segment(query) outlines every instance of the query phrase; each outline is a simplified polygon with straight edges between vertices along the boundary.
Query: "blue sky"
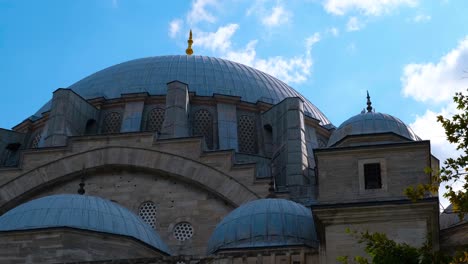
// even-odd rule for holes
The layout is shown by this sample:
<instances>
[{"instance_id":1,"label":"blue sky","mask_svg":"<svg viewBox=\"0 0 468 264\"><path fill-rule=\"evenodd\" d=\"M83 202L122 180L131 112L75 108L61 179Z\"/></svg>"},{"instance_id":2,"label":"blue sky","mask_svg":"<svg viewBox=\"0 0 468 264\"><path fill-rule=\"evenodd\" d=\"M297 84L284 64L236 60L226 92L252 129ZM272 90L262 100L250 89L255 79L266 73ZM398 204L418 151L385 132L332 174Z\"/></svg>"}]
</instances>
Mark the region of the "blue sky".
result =
<instances>
[{"instance_id":1,"label":"blue sky","mask_svg":"<svg viewBox=\"0 0 468 264\"><path fill-rule=\"evenodd\" d=\"M35 112L52 97L52 92L58 88L65 87L103 68L129 60L142 57L184 53L189 28L193 29L195 54L222 57L253 66L275 76L291 85L322 110L336 126L365 107L365 91L369 90L376 111L395 115L411 126L420 137L431 140L434 154L442 159L455 154L453 147L446 145L442 128L434 121L437 114L449 115L455 111L451 99L454 92L468 89L468 49L468 2L449 0L298 0L282 1L250 0L138 1L132 0L32 1L0 0L0 85L2 93L0 100L0 128L11 128Z\"/></svg>"}]
</instances>

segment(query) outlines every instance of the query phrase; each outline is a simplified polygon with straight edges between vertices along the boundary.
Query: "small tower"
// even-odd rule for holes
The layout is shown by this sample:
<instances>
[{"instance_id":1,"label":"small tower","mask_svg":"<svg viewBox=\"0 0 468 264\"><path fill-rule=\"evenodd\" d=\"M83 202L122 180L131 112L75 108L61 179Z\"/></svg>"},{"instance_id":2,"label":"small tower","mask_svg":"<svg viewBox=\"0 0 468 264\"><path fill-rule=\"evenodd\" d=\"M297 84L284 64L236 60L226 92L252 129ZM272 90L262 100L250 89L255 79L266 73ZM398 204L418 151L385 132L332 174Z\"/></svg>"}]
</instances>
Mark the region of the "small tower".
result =
<instances>
[{"instance_id":1,"label":"small tower","mask_svg":"<svg viewBox=\"0 0 468 264\"><path fill-rule=\"evenodd\" d=\"M187 40L188 46L188 48L186 50L186 54L190 56L191 55L193 54L192 46L193 42L192 37L192 30L190 30L189 37L188 42Z\"/></svg>"}]
</instances>

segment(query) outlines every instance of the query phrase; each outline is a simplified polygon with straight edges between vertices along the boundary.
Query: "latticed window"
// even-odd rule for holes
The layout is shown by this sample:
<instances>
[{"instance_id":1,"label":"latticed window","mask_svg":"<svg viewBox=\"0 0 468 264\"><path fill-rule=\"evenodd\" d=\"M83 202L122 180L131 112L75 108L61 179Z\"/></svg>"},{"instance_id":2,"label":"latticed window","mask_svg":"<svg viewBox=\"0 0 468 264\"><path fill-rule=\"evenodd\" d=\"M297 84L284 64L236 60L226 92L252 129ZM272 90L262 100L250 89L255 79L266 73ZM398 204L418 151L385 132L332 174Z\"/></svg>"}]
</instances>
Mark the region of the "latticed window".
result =
<instances>
[{"instance_id":1,"label":"latticed window","mask_svg":"<svg viewBox=\"0 0 468 264\"><path fill-rule=\"evenodd\" d=\"M102 133L118 133L120 132L121 124L121 114L117 112L111 112L105 116L102 129Z\"/></svg>"},{"instance_id":2,"label":"latticed window","mask_svg":"<svg viewBox=\"0 0 468 264\"><path fill-rule=\"evenodd\" d=\"M42 137L42 132L40 131L37 133L36 134L31 142L31 146L29 147L34 148L38 148Z\"/></svg>"},{"instance_id":3,"label":"latticed window","mask_svg":"<svg viewBox=\"0 0 468 264\"><path fill-rule=\"evenodd\" d=\"M160 108L154 108L148 113L147 117L146 126L146 130L149 131L155 131L160 132L164 121L165 110Z\"/></svg>"},{"instance_id":4,"label":"latticed window","mask_svg":"<svg viewBox=\"0 0 468 264\"><path fill-rule=\"evenodd\" d=\"M147 201L147 202L142 203L139 208L139 216L148 224L153 228L155 228L157 223L157 217L156 219L157 209L157 205L151 201Z\"/></svg>"},{"instance_id":5,"label":"latticed window","mask_svg":"<svg viewBox=\"0 0 468 264\"><path fill-rule=\"evenodd\" d=\"M182 222L175 225L173 231L173 235L176 239L180 241L184 241L189 239L192 238L193 234L193 228L191 224L187 222Z\"/></svg>"},{"instance_id":6,"label":"latticed window","mask_svg":"<svg viewBox=\"0 0 468 264\"><path fill-rule=\"evenodd\" d=\"M238 134L239 150L240 152L253 154L257 153L257 140L256 125L255 118L251 116L243 115L239 117L238 124Z\"/></svg>"},{"instance_id":7,"label":"latticed window","mask_svg":"<svg viewBox=\"0 0 468 264\"><path fill-rule=\"evenodd\" d=\"M203 109L196 111L193 118L192 131L192 135L197 136L204 136L206 143L208 148L211 149L213 148L213 120L212 116L210 112L204 109Z\"/></svg>"}]
</instances>

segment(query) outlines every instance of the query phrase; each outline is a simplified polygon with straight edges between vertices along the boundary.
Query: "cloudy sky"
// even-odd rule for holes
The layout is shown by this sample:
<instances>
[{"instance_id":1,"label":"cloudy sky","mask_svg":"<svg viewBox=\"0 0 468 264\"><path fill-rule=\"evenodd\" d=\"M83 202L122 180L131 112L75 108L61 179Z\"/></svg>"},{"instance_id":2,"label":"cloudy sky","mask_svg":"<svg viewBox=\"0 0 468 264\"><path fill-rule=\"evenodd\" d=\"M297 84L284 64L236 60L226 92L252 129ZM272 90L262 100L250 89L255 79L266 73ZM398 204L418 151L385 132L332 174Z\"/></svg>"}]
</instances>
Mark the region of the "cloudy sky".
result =
<instances>
[{"instance_id":1,"label":"cloudy sky","mask_svg":"<svg viewBox=\"0 0 468 264\"><path fill-rule=\"evenodd\" d=\"M30 1L0 0L0 124L0 128L10 128L32 114L51 98L55 89L68 86L90 74L109 66L135 58L173 54L184 54L189 29L193 29L195 54L221 57L252 66L268 73L288 83L321 109L336 126L365 107L365 92L369 91L376 111L395 115L411 126L421 138L431 140L433 153L442 160L456 154L453 147L447 144L443 130L434 119L440 114L450 116L455 110L451 98L456 91L465 91L468 85L468 2L463 0L274 0L222 0L165 1L135 0Z\"/></svg>"}]
</instances>

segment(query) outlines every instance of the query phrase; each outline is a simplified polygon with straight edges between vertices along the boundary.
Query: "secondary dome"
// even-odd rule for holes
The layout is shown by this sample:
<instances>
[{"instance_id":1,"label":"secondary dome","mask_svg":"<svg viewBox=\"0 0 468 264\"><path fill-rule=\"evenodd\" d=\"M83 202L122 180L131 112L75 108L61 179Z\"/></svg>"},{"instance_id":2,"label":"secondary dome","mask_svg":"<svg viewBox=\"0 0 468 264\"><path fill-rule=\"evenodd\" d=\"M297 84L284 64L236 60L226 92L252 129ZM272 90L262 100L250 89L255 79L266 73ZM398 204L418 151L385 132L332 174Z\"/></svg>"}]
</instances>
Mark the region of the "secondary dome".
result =
<instances>
[{"instance_id":1,"label":"secondary dome","mask_svg":"<svg viewBox=\"0 0 468 264\"><path fill-rule=\"evenodd\" d=\"M300 97L304 102L304 107L307 115L320 121L323 126L331 123L320 110L295 90L283 82L263 72L242 64L222 59L204 56L173 55L175 56L158 56L133 60L112 66L91 75L68 87L86 99L101 97L110 98L119 98L122 94L146 92L152 95L162 95L167 93L167 83L176 80L187 83L190 92L194 92L200 96L211 96L215 94L238 96L244 101L255 103L259 101L275 104L288 97ZM50 102L37 112L34 116L41 116L41 113L50 110Z\"/></svg>"},{"instance_id":2,"label":"secondary dome","mask_svg":"<svg viewBox=\"0 0 468 264\"><path fill-rule=\"evenodd\" d=\"M375 112L365 112L350 118L341 124L332 134L329 140L328 145L329 147L334 145L343 139L348 136L372 134L385 133L393 133L413 141L421 140L410 128L399 119L391 115Z\"/></svg>"},{"instance_id":3,"label":"secondary dome","mask_svg":"<svg viewBox=\"0 0 468 264\"><path fill-rule=\"evenodd\" d=\"M224 249L249 248L286 246L303 246L316 247L318 242L311 210L295 202L282 199L260 199L245 204L236 209L226 216L217 226L208 243L208 253L211 254Z\"/></svg>"},{"instance_id":4,"label":"secondary dome","mask_svg":"<svg viewBox=\"0 0 468 264\"><path fill-rule=\"evenodd\" d=\"M133 237L167 254L170 254L168 248L156 232L139 217L123 207L113 202L98 197L83 195L62 194L48 196L36 199L20 205L9 211L0 217L0 231L10 231L62 227L68 227Z\"/></svg>"}]
</instances>

